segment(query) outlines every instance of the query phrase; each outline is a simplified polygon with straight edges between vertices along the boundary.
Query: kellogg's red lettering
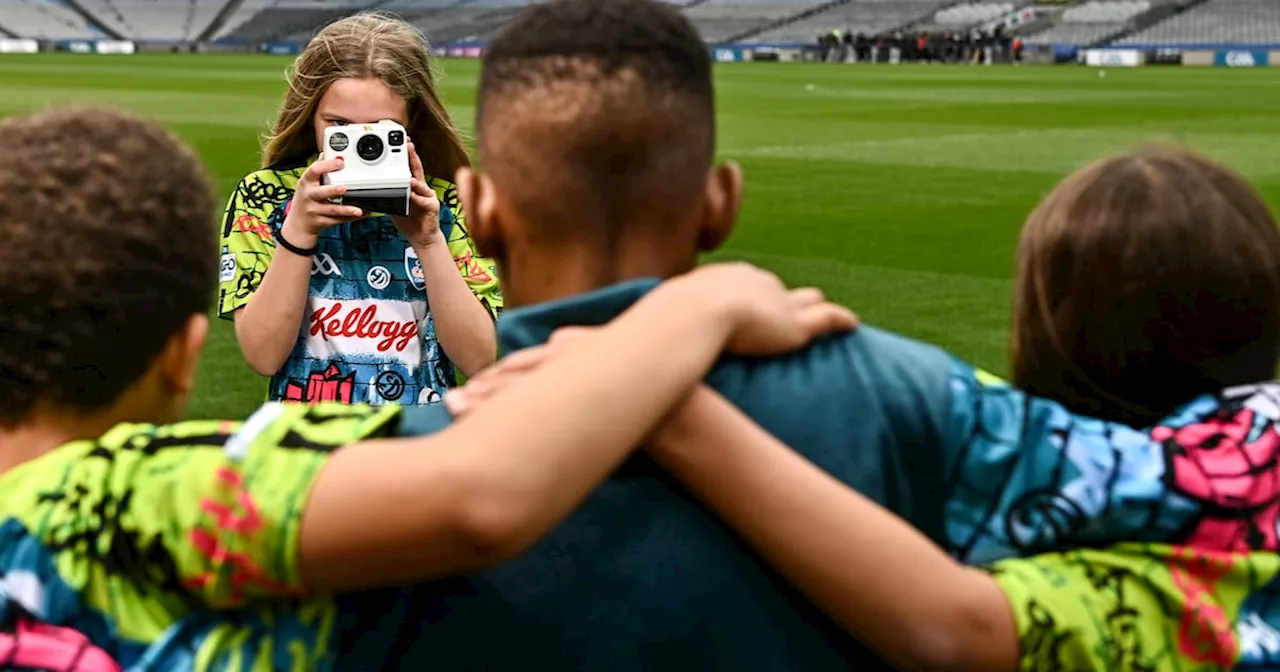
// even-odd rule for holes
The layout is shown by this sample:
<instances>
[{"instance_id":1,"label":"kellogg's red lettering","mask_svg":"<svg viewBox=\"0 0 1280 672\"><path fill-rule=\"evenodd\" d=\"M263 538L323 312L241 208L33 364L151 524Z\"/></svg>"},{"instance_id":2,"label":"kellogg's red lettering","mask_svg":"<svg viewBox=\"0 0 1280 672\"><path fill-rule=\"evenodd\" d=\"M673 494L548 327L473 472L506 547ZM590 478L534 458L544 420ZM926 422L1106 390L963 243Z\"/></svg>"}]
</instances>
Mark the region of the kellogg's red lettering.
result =
<instances>
[{"instance_id":1,"label":"kellogg's red lettering","mask_svg":"<svg viewBox=\"0 0 1280 672\"><path fill-rule=\"evenodd\" d=\"M336 302L325 308L318 308L310 317L310 336L320 336L326 341L333 337L339 337L377 340L377 352L385 352L392 349L402 353L418 335L418 326L415 320L395 321L377 319L377 304L365 307L357 306L344 312L342 302Z\"/></svg>"}]
</instances>

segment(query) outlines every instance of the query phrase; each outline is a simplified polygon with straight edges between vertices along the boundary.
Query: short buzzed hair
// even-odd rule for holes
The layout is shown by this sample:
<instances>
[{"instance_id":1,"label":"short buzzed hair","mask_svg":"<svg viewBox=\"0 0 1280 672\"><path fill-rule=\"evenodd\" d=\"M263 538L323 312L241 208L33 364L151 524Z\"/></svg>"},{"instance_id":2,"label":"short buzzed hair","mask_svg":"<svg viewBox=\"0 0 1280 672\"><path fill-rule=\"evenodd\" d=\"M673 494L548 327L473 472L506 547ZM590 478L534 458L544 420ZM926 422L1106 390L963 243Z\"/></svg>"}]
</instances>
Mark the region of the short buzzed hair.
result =
<instances>
[{"instance_id":1,"label":"short buzzed hair","mask_svg":"<svg viewBox=\"0 0 1280 672\"><path fill-rule=\"evenodd\" d=\"M531 6L510 22L490 44L484 55L477 112L481 162L503 191L538 228L538 234L555 239L596 235L605 244L616 244L627 224L654 221L687 208L703 189L714 155L715 136L712 73L709 51L690 22L673 6L652 0L555 0Z\"/></svg>"},{"instance_id":2,"label":"short buzzed hair","mask_svg":"<svg viewBox=\"0 0 1280 672\"><path fill-rule=\"evenodd\" d=\"M217 259L213 198L205 172L193 152L158 125L112 108L67 108L0 120L0 136L5 138L4 160L0 162L0 371L0 426L18 425L40 408L82 411L108 408L127 388L141 378L169 340L193 314L207 312L213 300Z\"/></svg>"}]
</instances>

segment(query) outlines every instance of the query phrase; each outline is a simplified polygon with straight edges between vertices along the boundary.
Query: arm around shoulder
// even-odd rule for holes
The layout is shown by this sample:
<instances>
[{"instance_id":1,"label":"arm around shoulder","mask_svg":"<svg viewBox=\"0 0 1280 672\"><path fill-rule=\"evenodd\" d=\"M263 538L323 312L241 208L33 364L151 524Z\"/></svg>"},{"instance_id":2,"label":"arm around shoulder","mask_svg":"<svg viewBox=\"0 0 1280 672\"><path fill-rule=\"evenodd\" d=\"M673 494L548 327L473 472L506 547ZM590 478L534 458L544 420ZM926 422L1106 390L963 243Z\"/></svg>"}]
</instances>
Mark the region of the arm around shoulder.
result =
<instances>
[{"instance_id":1,"label":"arm around shoulder","mask_svg":"<svg viewBox=\"0 0 1280 672\"><path fill-rule=\"evenodd\" d=\"M910 525L830 476L774 438L708 388L700 389L659 433L651 449L657 459L702 498L791 581L853 634L892 662L906 669L985 672L1002 672L1016 670L1017 634L1006 600L992 578L960 565Z\"/></svg>"}]
</instances>

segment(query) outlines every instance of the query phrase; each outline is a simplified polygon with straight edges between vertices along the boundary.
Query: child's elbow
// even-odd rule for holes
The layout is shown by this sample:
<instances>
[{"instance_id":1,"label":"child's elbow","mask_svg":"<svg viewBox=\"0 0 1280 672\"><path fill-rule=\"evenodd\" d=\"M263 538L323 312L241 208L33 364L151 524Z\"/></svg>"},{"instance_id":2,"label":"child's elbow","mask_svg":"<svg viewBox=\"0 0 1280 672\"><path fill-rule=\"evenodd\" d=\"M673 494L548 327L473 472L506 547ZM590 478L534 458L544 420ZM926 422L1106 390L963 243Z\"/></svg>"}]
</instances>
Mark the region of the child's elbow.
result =
<instances>
[{"instance_id":1,"label":"child's elbow","mask_svg":"<svg viewBox=\"0 0 1280 672\"><path fill-rule=\"evenodd\" d=\"M933 672L1001 672L1017 669L1019 646L1014 625L1000 597L998 612L974 606L939 618L931 623L923 623L912 629L906 646L901 647L903 655L895 661L900 668ZM980 604L993 604L985 600L980 600Z\"/></svg>"},{"instance_id":2,"label":"child's elbow","mask_svg":"<svg viewBox=\"0 0 1280 672\"><path fill-rule=\"evenodd\" d=\"M468 549L472 564L477 567L486 567L495 565L519 555L529 544L522 533L524 517L520 513L503 506L486 503L470 507L461 517L461 535Z\"/></svg>"},{"instance_id":3,"label":"child's elbow","mask_svg":"<svg viewBox=\"0 0 1280 672\"><path fill-rule=\"evenodd\" d=\"M529 503L511 491L485 479L474 479L471 487L463 490L455 516L457 531L467 549L472 564L477 567L486 567L498 564L519 555L530 546L537 537L533 530L536 524L535 513Z\"/></svg>"},{"instance_id":4,"label":"child's elbow","mask_svg":"<svg viewBox=\"0 0 1280 672\"><path fill-rule=\"evenodd\" d=\"M973 662L967 654L974 643L966 640L965 636L954 629L945 627L926 626L915 631L910 638L910 643L895 662L900 669L924 672L960 672L965 671L976 672Z\"/></svg>"}]
</instances>

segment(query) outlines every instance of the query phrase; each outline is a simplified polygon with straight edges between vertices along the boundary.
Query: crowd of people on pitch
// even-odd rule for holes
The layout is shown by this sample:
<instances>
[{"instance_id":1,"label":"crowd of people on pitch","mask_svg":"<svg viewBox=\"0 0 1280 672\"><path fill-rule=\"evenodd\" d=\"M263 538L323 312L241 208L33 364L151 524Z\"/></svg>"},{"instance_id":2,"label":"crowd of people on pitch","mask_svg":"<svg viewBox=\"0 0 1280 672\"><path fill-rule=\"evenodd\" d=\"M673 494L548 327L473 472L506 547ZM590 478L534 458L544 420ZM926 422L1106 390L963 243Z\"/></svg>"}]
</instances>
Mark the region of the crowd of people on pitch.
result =
<instances>
[{"instance_id":1,"label":"crowd of people on pitch","mask_svg":"<svg viewBox=\"0 0 1280 672\"><path fill-rule=\"evenodd\" d=\"M0 641L5 669L98 672L122 670L774 670L915 669L972 671L1265 669L1279 664L1280 493L1280 230L1267 205L1237 172L1188 150L1153 146L1100 160L1064 178L1027 217L1017 250L1008 382L931 345L866 324L814 288L792 288L750 264L696 264L732 233L748 176L733 162L716 163L715 99L710 54L680 10L658 0L554 0L525 7L486 49L475 100L475 165L448 110L423 35L390 15L362 13L326 26L298 58L259 166L237 184L213 237L213 182L190 147L155 123L116 109L62 107L0 120L7 153L0 167L0 309ZM409 215L389 217L340 202L344 189L323 179L342 164L318 158L325 128L389 120L405 126L414 177ZM266 403L246 419L184 419L213 312L232 323L243 360L270 380Z\"/></svg>"},{"instance_id":2,"label":"crowd of people on pitch","mask_svg":"<svg viewBox=\"0 0 1280 672\"><path fill-rule=\"evenodd\" d=\"M815 58L821 62L852 63L888 63L895 64L904 62L964 64L1022 63L1024 45L1021 38L1008 32L1002 23L990 29L927 31L897 31L870 35L837 30L819 35L816 43Z\"/></svg>"}]
</instances>

